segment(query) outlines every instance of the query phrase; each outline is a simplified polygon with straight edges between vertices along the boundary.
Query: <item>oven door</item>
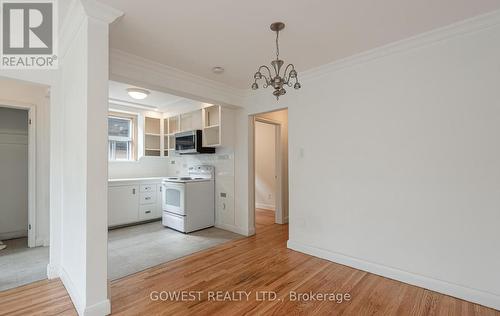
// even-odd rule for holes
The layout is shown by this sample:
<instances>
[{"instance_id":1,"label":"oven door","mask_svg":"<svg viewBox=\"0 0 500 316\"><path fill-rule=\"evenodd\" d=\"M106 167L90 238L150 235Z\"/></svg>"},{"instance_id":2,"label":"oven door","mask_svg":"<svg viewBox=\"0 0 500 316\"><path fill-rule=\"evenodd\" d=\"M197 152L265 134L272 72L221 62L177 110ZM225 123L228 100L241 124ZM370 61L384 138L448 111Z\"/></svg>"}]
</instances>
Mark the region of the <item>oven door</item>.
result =
<instances>
[{"instance_id":1,"label":"oven door","mask_svg":"<svg viewBox=\"0 0 500 316\"><path fill-rule=\"evenodd\" d=\"M180 215L185 215L185 183L167 182L163 182L162 187L162 210L168 212Z\"/></svg>"},{"instance_id":2,"label":"oven door","mask_svg":"<svg viewBox=\"0 0 500 316\"><path fill-rule=\"evenodd\" d=\"M197 138L196 131L189 131L187 132L177 133L175 136L175 146L176 152L183 154L190 153L196 153L197 151Z\"/></svg>"}]
</instances>

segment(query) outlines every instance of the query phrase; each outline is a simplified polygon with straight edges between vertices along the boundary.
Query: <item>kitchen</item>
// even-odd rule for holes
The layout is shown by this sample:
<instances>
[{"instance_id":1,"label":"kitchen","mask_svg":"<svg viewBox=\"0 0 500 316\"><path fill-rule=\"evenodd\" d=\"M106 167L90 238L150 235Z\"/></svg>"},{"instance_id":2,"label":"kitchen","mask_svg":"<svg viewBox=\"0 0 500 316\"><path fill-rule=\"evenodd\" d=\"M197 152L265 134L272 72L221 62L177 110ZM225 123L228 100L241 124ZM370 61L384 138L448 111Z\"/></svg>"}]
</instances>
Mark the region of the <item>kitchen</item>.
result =
<instances>
[{"instance_id":1,"label":"kitchen","mask_svg":"<svg viewBox=\"0 0 500 316\"><path fill-rule=\"evenodd\" d=\"M110 80L108 130L109 134L108 207L108 267L110 279L117 279L145 269L219 244L240 237L234 229L234 151L233 134L235 109L196 101Z\"/></svg>"}]
</instances>

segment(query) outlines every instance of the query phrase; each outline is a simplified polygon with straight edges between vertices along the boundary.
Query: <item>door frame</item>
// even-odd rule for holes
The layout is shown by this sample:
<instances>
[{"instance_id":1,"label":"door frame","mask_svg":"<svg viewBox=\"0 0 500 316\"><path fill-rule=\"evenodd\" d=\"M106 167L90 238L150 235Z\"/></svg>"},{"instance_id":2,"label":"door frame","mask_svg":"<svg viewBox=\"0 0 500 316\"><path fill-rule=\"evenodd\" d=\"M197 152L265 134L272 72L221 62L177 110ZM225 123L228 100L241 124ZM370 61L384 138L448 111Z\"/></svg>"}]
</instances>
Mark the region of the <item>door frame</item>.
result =
<instances>
[{"instance_id":1,"label":"door frame","mask_svg":"<svg viewBox=\"0 0 500 316\"><path fill-rule=\"evenodd\" d=\"M37 219L36 212L36 106L32 104L14 101L0 99L0 107L24 110L28 111L28 225L27 229L28 233L28 247L36 247L36 231L37 227L36 223Z\"/></svg>"},{"instance_id":2,"label":"door frame","mask_svg":"<svg viewBox=\"0 0 500 316\"><path fill-rule=\"evenodd\" d=\"M282 124L279 122L268 118L258 117L258 113L253 116L252 132L253 138L253 142L250 142L252 155L251 156L252 161L251 164L253 172L251 173L252 193L249 197L253 206L254 219L255 217L255 208L256 210L255 201L255 165L256 159L255 160L256 137L255 139L256 122L273 125L275 128L275 170L276 174L275 178L276 182L275 211L275 224L286 224L283 207L282 180L282 159L281 132Z\"/></svg>"}]
</instances>

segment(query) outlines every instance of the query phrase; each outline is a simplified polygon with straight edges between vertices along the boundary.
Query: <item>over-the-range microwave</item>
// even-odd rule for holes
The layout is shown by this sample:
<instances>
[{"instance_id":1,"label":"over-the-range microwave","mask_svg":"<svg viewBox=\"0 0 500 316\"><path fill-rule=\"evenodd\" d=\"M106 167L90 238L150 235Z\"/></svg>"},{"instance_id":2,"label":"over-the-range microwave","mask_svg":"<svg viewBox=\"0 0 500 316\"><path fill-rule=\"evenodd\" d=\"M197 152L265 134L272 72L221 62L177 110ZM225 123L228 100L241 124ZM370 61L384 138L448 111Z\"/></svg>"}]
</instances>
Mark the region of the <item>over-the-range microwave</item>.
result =
<instances>
[{"instance_id":1,"label":"over-the-range microwave","mask_svg":"<svg viewBox=\"0 0 500 316\"><path fill-rule=\"evenodd\" d=\"M202 130L193 130L191 131L181 132L175 134L175 147L176 153L183 154L190 154L211 153L215 153L215 148L209 147L203 147L202 136Z\"/></svg>"}]
</instances>

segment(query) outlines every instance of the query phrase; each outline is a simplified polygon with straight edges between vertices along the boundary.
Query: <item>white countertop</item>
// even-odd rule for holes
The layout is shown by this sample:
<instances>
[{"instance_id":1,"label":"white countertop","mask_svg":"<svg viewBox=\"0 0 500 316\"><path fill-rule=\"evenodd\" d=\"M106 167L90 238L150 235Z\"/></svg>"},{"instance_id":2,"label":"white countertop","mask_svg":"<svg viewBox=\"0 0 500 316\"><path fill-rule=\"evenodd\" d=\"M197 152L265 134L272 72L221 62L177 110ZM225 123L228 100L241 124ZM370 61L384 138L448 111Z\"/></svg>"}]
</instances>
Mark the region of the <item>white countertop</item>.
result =
<instances>
[{"instance_id":1,"label":"white countertop","mask_svg":"<svg viewBox=\"0 0 500 316\"><path fill-rule=\"evenodd\" d=\"M143 181L161 181L166 178L168 177L166 176L164 177L153 177L135 178L126 178L112 179L108 179L108 182L112 183L117 182L124 182Z\"/></svg>"}]
</instances>

